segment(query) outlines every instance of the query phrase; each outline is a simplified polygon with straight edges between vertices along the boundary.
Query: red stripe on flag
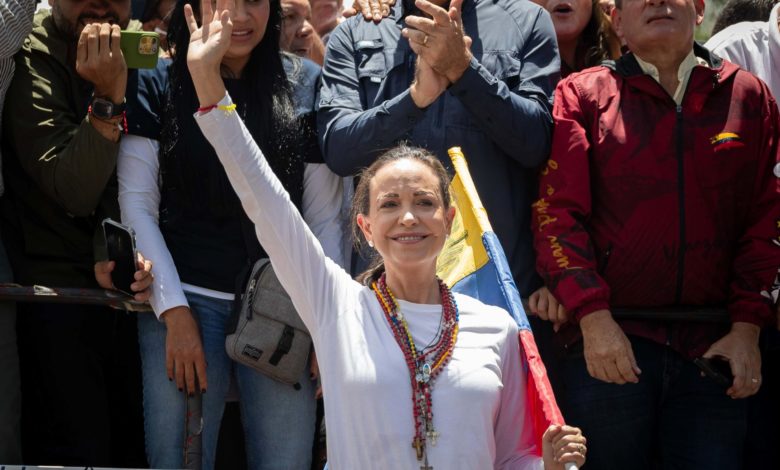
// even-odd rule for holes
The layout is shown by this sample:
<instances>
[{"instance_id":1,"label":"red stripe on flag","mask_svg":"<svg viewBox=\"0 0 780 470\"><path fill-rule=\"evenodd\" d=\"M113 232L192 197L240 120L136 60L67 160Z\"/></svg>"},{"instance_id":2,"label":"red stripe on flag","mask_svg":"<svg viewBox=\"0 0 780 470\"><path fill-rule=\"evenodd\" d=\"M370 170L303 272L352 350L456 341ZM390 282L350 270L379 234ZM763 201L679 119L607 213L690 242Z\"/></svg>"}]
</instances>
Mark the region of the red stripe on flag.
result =
<instances>
[{"instance_id":1,"label":"red stripe on flag","mask_svg":"<svg viewBox=\"0 0 780 470\"><path fill-rule=\"evenodd\" d=\"M552 388L547 376L545 367L539 354L532 332L528 330L520 330L519 337L521 351L524 355L525 362L528 366L528 372L526 384L526 408L531 417L535 430L534 435L537 440L536 447L541 457L542 445L542 437L547 428L552 424L561 425L565 423L554 396Z\"/></svg>"}]
</instances>

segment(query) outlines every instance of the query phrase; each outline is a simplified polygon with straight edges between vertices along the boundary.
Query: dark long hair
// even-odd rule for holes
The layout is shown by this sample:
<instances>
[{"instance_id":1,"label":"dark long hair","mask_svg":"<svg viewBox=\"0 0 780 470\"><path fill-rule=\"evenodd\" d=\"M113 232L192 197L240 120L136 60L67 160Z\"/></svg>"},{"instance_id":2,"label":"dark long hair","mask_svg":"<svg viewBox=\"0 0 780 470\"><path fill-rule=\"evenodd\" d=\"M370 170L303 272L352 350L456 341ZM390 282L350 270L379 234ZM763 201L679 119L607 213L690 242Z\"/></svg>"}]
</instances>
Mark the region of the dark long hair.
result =
<instances>
[{"instance_id":1,"label":"dark long hair","mask_svg":"<svg viewBox=\"0 0 780 470\"><path fill-rule=\"evenodd\" d=\"M449 210L451 199L449 188L450 179L445 169L439 160L427 150L402 143L380 155L370 166L366 168L358 175L359 181L354 194L350 215L351 219L351 230L353 242L357 251L365 254L369 254L364 243L365 239L357 223L358 214L368 215L370 210L370 184L378 171L387 165L394 162L407 159L422 163L433 171L439 183L438 187L445 211ZM383 260L375 250L371 250L371 264L366 271L357 276L358 282L369 284L378 279L385 269Z\"/></svg>"},{"instance_id":2,"label":"dark long hair","mask_svg":"<svg viewBox=\"0 0 780 470\"><path fill-rule=\"evenodd\" d=\"M612 50L619 50L619 40L612 29L610 19L603 11L599 5L599 0L592 0L591 5L591 17L580 36L575 54L575 59L577 63L571 64L576 70L580 70L597 65L606 60L612 59L616 59L619 57L612 57Z\"/></svg>"},{"instance_id":3,"label":"dark long hair","mask_svg":"<svg viewBox=\"0 0 780 470\"><path fill-rule=\"evenodd\" d=\"M172 64L170 68L167 98L164 108L160 155L162 177L182 192L181 202L195 212L207 210L215 215L230 216L241 212L240 204L219 161L197 126L192 116L199 105L186 61L190 35L184 16L185 0L179 0L172 13L167 35L172 54ZM291 87L287 79L279 48L281 9L279 0L265 0L270 2L270 14L263 39L252 51L248 62L238 80L226 80L227 87L236 86L240 96L237 110L274 171L291 194L303 183L295 180L300 154L298 124L296 120ZM200 6L197 0L191 2L196 19L200 17ZM193 155L208 155L199 161L193 159Z\"/></svg>"}]
</instances>

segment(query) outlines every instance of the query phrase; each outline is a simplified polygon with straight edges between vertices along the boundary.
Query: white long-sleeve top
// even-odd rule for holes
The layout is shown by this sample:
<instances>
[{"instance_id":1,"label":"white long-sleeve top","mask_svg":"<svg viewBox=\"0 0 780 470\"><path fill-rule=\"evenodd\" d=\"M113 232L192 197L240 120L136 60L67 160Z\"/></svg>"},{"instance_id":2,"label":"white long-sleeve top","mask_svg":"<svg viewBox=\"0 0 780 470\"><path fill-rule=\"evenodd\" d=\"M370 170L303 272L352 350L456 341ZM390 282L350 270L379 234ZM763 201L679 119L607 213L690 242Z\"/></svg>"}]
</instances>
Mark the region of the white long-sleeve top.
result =
<instances>
[{"instance_id":1,"label":"white long-sleeve top","mask_svg":"<svg viewBox=\"0 0 780 470\"><path fill-rule=\"evenodd\" d=\"M117 165L120 209L123 223L133 228L136 233L137 246L147 259L154 260L154 279L151 291L150 304L158 317L167 310L179 306L188 306L184 291L194 292L229 300L234 297L234 293L225 293L181 283L175 265L159 227L160 185L159 158L159 141L147 138L129 135L122 138ZM312 164L306 163L304 172L302 206L303 217L319 239L329 256L341 265L343 254L343 232L340 215L342 200L342 180L329 170L325 164Z\"/></svg>"},{"instance_id":2,"label":"white long-sleeve top","mask_svg":"<svg viewBox=\"0 0 780 470\"><path fill-rule=\"evenodd\" d=\"M414 433L409 371L373 291L355 281L332 260L326 257L319 242L298 214L288 196L236 113L213 111L195 117L202 131L215 149L244 208L255 225L257 237L272 261L277 275L311 333L320 368L325 401L329 467L334 470L355 469L415 470L421 466L411 445ZM460 330L451 360L436 381L432 390L433 422L440 435L437 446L428 446L429 463L437 470L470 469L543 469L541 458L535 456L530 422L524 408L524 377L520 362L517 326L506 312L466 296L455 294L460 316ZM398 301L416 344L426 344L436 335L441 313L441 305L424 305ZM220 104L230 104L228 95Z\"/></svg>"},{"instance_id":3,"label":"white long-sleeve top","mask_svg":"<svg viewBox=\"0 0 780 470\"><path fill-rule=\"evenodd\" d=\"M705 43L705 47L720 56L736 64L757 76L767 84L776 100L780 97L780 31L778 27L778 15L780 11L780 5L775 5L772 10L768 22L743 22L732 25L715 34Z\"/></svg>"}]
</instances>

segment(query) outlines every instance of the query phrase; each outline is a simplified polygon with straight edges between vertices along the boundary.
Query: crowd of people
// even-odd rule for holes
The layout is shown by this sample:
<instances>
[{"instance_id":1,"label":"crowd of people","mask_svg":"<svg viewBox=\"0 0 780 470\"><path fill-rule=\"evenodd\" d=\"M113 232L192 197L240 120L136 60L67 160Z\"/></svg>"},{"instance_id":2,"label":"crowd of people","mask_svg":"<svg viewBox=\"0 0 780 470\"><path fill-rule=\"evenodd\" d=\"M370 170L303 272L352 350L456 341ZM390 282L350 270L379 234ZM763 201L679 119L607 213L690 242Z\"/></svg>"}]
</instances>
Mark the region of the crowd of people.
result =
<instances>
[{"instance_id":1,"label":"crowd of people","mask_svg":"<svg viewBox=\"0 0 780 470\"><path fill-rule=\"evenodd\" d=\"M705 9L704 0L360 0L345 5L339 0L55 0L36 12L37 0L0 0L0 105L2 109L2 179L0 183L0 282L75 288L112 288L112 269L101 236L101 220L112 218L134 229L139 252L132 292L154 312L130 314L107 307L57 303L0 303L0 464L183 468L188 396L202 396L202 468L221 468L218 452L226 402L238 401L247 469L321 469L312 449L326 433L328 468L562 469L572 462L587 469L768 468L774 464L773 445L779 436L780 296L780 119L774 95L780 92L780 23L774 2L735 0L724 9L718 32L704 46L693 39ZM516 325L507 312L451 290L436 277L436 263L456 215L447 186L453 171L446 150L460 146L522 298L527 298L535 335L566 423L548 427L539 443L532 433ZM259 258L268 258L313 339L309 363L294 388L230 359L224 342L249 269ZM119 46L121 30L154 31L161 37L159 61L153 69L128 69ZM324 398L324 431L318 425L317 395Z\"/></svg>"}]
</instances>

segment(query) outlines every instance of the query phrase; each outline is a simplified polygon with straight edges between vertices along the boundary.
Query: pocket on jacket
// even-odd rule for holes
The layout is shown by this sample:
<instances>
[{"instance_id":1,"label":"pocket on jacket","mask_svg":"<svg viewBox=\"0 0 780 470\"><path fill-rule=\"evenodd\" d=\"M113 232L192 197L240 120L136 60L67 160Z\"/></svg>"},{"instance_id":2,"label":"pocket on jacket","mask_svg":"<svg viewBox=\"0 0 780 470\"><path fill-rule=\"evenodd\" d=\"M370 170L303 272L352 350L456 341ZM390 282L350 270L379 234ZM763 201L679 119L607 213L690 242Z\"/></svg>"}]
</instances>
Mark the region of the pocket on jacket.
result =
<instances>
[{"instance_id":1,"label":"pocket on jacket","mask_svg":"<svg viewBox=\"0 0 780 470\"><path fill-rule=\"evenodd\" d=\"M392 98L396 93L387 87L392 84L386 83L388 76L393 69L404 64L404 56L395 49L386 49L382 39L360 40L355 47L355 62L357 66L357 76L360 83L361 95L364 107L371 108L383 101Z\"/></svg>"}]
</instances>

